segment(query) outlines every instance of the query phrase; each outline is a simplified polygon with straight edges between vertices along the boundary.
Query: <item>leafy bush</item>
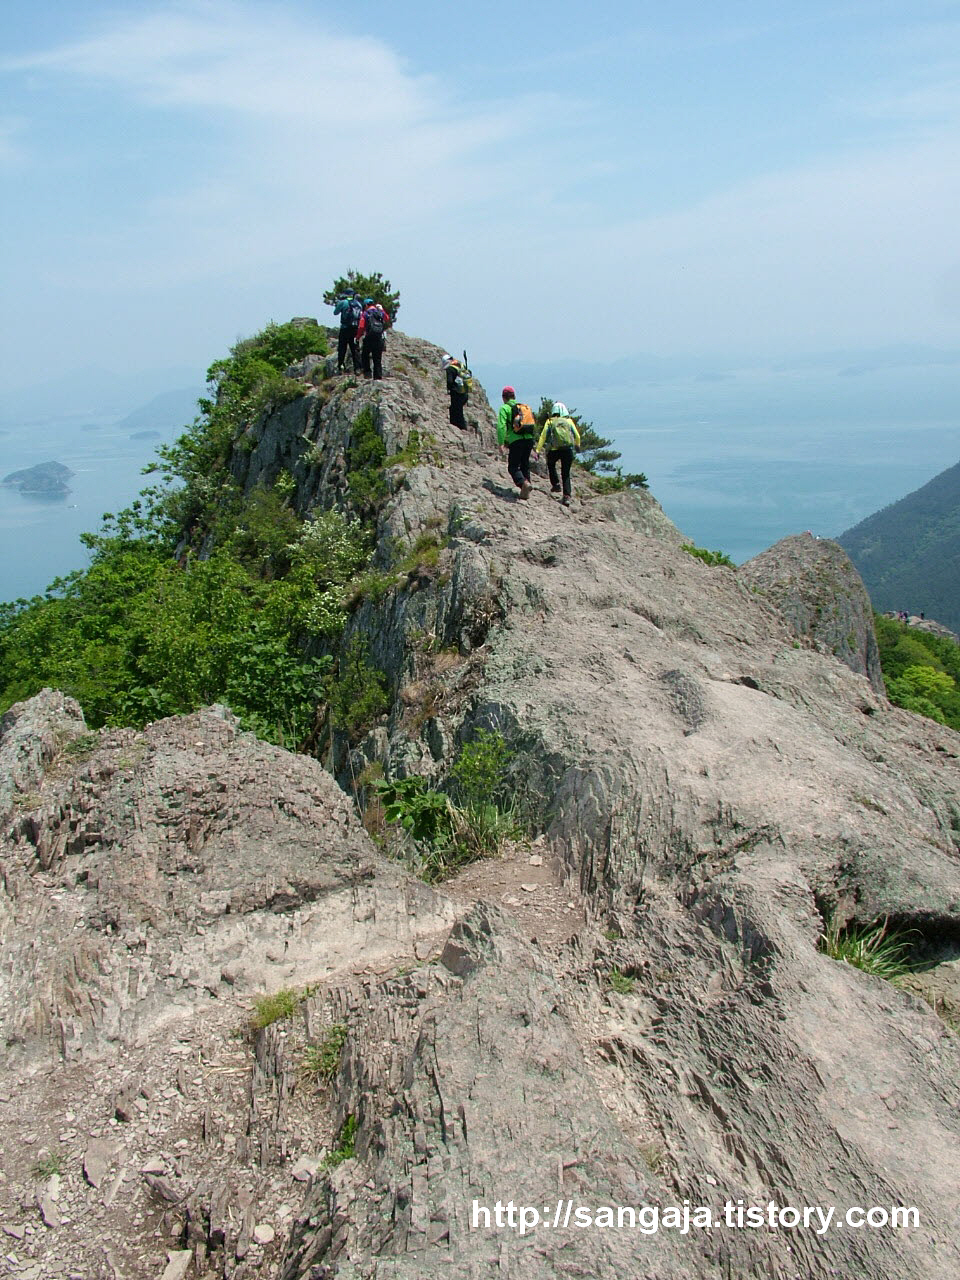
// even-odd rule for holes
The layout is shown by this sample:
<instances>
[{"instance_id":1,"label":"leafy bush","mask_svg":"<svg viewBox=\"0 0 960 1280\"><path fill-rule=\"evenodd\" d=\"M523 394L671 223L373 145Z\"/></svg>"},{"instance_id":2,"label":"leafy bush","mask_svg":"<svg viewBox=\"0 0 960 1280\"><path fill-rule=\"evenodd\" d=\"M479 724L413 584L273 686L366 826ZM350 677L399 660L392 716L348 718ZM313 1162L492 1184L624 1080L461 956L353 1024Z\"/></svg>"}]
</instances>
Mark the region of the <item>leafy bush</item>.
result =
<instances>
[{"instance_id":1,"label":"leafy bush","mask_svg":"<svg viewBox=\"0 0 960 1280\"><path fill-rule=\"evenodd\" d=\"M463 745L451 770L451 774L462 802L468 804L495 803L504 796L507 786L506 771L514 754L507 745L503 736L499 731L488 731L482 728L477 730L472 740Z\"/></svg>"},{"instance_id":2,"label":"leafy bush","mask_svg":"<svg viewBox=\"0 0 960 1280\"><path fill-rule=\"evenodd\" d=\"M385 471L386 447L376 427L372 407L368 405L361 410L353 422L346 454L348 494L352 506L365 517L374 515L387 493Z\"/></svg>"},{"instance_id":3,"label":"leafy bush","mask_svg":"<svg viewBox=\"0 0 960 1280\"><path fill-rule=\"evenodd\" d=\"M386 676L370 663L367 641L355 634L341 656L337 676L330 693L330 703L333 722L336 727L345 730L354 741L387 709Z\"/></svg>"},{"instance_id":4,"label":"leafy bush","mask_svg":"<svg viewBox=\"0 0 960 1280\"><path fill-rule=\"evenodd\" d=\"M384 816L387 822L400 825L414 840L434 844L451 840L453 836L453 812L449 797L430 788L426 779L417 774L391 781L374 782L374 788L384 806Z\"/></svg>"},{"instance_id":5,"label":"leafy bush","mask_svg":"<svg viewBox=\"0 0 960 1280\"><path fill-rule=\"evenodd\" d=\"M736 567L731 558L725 553L718 550L712 551L690 544L683 544L682 549L692 556L711 566L717 566Z\"/></svg>"},{"instance_id":6,"label":"leafy bush","mask_svg":"<svg viewBox=\"0 0 960 1280\"><path fill-rule=\"evenodd\" d=\"M895 705L960 730L960 647L948 639L913 628L894 619L875 614L874 619L882 669L888 696Z\"/></svg>"}]
</instances>

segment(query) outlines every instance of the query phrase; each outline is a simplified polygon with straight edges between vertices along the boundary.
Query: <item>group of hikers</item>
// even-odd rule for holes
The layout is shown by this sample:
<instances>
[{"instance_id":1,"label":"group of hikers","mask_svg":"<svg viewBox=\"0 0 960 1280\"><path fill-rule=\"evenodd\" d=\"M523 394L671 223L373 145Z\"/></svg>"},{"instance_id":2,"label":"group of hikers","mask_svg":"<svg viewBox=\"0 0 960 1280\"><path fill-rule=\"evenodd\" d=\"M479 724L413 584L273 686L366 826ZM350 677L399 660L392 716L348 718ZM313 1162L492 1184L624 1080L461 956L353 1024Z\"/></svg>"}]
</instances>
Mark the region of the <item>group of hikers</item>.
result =
<instances>
[{"instance_id":1,"label":"group of hikers","mask_svg":"<svg viewBox=\"0 0 960 1280\"><path fill-rule=\"evenodd\" d=\"M355 373L363 373L364 377L380 380L383 376L382 360L386 342L386 331L392 323L390 315L381 304L369 297L362 300L359 291L354 291L349 295L338 299L334 305L334 314L340 316L340 328L338 340L337 369L344 373L346 356L349 349Z\"/></svg>"},{"instance_id":2,"label":"group of hikers","mask_svg":"<svg viewBox=\"0 0 960 1280\"><path fill-rule=\"evenodd\" d=\"M568 506L572 495L571 473L575 450L581 446L579 429L564 403L556 401L537 438L536 418L530 406L517 400L513 386L502 388L502 401L497 420L498 447L506 455L508 472L522 499L528 499L533 488L529 462L545 452L551 491L562 494L561 503ZM449 421L462 430L468 429L464 416L464 409L473 383L464 352L463 363L448 353L442 359L450 401Z\"/></svg>"},{"instance_id":3,"label":"group of hikers","mask_svg":"<svg viewBox=\"0 0 960 1280\"><path fill-rule=\"evenodd\" d=\"M529 464L544 452L547 464L551 492L561 494L562 505L569 505L572 496L571 473L575 450L580 447L581 441L577 426L565 404L556 401L537 438L537 419L529 405L518 401L513 386L504 386L497 422L498 447L506 457L508 472L522 499L528 499L533 488ZM392 323L389 313L371 297L363 299L357 290L335 301L333 313L340 317L337 362L337 370L344 373L347 351L351 355L354 372L376 380L382 379L386 332ZM469 430L463 413L473 384L465 353L462 361L446 353L442 360L450 402L449 422L462 430Z\"/></svg>"}]
</instances>

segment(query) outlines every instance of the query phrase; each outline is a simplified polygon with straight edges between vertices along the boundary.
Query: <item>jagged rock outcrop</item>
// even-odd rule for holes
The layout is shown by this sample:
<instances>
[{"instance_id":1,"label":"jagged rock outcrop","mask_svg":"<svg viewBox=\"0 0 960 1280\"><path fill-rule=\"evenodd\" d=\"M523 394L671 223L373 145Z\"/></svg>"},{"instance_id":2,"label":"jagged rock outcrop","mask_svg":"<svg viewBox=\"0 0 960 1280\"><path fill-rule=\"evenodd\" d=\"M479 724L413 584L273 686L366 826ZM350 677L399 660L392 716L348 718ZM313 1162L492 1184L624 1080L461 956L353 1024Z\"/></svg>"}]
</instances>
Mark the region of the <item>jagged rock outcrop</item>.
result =
<instances>
[{"instance_id":1,"label":"jagged rock outcrop","mask_svg":"<svg viewBox=\"0 0 960 1280\"><path fill-rule=\"evenodd\" d=\"M165 1246L203 1273L307 1278L652 1276L691 1280L849 1276L904 1280L957 1272L959 1040L928 1002L826 957L817 947L827 919L898 922L912 929L918 959L945 974L960 938L960 740L952 731L889 706L864 676L797 638L780 609L736 574L700 563L648 493L594 494L581 478L573 507L562 508L542 488L519 502L495 452L486 402L475 399L476 432L449 426L437 348L391 333L383 384L326 377L323 363L297 370L311 388L303 398L252 425L233 456L234 475L247 487L290 470L301 513L317 502L346 503L351 427L366 406L396 463L377 522L382 589L358 602L350 620L389 679L390 711L357 742L334 736L326 759L346 785L370 762L441 779L476 726L497 726L510 742L515 788L566 882L572 937L534 944L510 914L516 889L489 867L482 904L421 886L381 860L320 765L256 744L218 711L87 741L75 707L19 708L0 745L17 762L3 850L4 1017L28 1108L47 1117L27 1151L85 1124L66 1151L116 1135L103 1102L107 1069L121 1076L125 1154L92 1156L130 1171L107 1206L72 1157L62 1175L74 1220L87 1213L126 1275L159 1275ZM727 1226L722 1206L916 1207L912 1230ZM721 1219L710 1232L563 1226L567 1202L574 1206L710 1207ZM311 983L296 1017L244 1042L226 1034L256 988ZM498 1200L537 1209L549 1222L527 1232L472 1223L473 1202L491 1210ZM334 1027L344 1042L332 1083L305 1082L299 1062ZM1 1220L24 1232L43 1210L22 1209L28 1166L19 1158ZM434 563L389 573L429 532L440 542ZM43 940L51 925L69 944L69 983ZM315 1170L302 1197L292 1170Z\"/></svg>"},{"instance_id":2,"label":"jagged rock outcrop","mask_svg":"<svg viewBox=\"0 0 960 1280\"><path fill-rule=\"evenodd\" d=\"M737 573L751 588L772 600L799 637L834 655L854 671L867 677L876 692L885 697L885 691L870 599L856 570L843 548L836 542L805 533L785 538L741 566Z\"/></svg>"}]
</instances>

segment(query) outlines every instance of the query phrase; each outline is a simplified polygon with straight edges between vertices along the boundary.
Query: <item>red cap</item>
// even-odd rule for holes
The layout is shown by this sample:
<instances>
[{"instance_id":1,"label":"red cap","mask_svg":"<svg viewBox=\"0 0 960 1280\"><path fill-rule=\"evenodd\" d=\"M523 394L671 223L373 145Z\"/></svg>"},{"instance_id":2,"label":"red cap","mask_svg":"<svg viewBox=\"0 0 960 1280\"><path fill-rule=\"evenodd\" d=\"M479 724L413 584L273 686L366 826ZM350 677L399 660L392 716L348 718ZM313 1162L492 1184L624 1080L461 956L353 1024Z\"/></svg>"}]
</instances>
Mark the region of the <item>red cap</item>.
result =
<instances>
[{"instance_id":1,"label":"red cap","mask_svg":"<svg viewBox=\"0 0 960 1280\"><path fill-rule=\"evenodd\" d=\"M516 393L514 388L511 386L505 386L502 391L502 398L507 399L514 398Z\"/></svg>"}]
</instances>

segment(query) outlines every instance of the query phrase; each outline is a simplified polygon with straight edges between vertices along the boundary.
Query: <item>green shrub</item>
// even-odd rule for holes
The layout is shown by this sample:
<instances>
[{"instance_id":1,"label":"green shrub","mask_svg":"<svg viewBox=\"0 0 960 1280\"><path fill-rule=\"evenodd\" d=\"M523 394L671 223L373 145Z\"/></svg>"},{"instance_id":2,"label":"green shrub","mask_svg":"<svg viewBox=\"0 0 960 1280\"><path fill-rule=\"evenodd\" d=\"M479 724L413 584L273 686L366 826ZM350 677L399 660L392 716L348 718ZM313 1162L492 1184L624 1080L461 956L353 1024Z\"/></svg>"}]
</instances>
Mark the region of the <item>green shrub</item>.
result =
<instances>
[{"instance_id":1,"label":"green shrub","mask_svg":"<svg viewBox=\"0 0 960 1280\"><path fill-rule=\"evenodd\" d=\"M475 733L472 739L461 747L457 758L450 771L461 802L468 804L481 804L495 802L504 796L508 785L507 769L514 755L500 731L490 731L480 728Z\"/></svg>"},{"instance_id":2,"label":"green shrub","mask_svg":"<svg viewBox=\"0 0 960 1280\"><path fill-rule=\"evenodd\" d=\"M385 472L386 447L376 427L373 409L368 404L357 415L352 424L346 455L348 496L352 506L365 517L372 517L388 493Z\"/></svg>"},{"instance_id":3,"label":"green shrub","mask_svg":"<svg viewBox=\"0 0 960 1280\"><path fill-rule=\"evenodd\" d=\"M387 822L401 826L414 840L435 844L451 839L453 834L452 806L449 797L430 788L426 779L417 774L391 781L374 782L374 788L384 807L384 817Z\"/></svg>"},{"instance_id":4,"label":"green shrub","mask_svg":"<svg viewBox=\"0 0 960 1280\"><path fill-rule=\"evenodd\" d=\"M349 1114L340 1130L336 1145L328 1154L324 1161L324 1166L328 1168L335 1167L344 1161L355 1157L355 1146L358 1124L355 1114Z\"/></svg>"},{"instance_id":5,"label":"green shrub","mask_svg":"<svg viewBox=\"0 0 960 1280\"><path fill-rule=\"evenodd\" d=\"M683 544L682 549L692 556L711 566L717 566L736 567L731 558L725 553L718 550L712 551L690 544Z\"/></svg>"},{"instance_id":6,"label":"green shrub","mask_svg":"<svg viewBox=\"0 0 960 1280\"><path fill-rule=\"evenodd\" d=\"M386 676L369 662L368 642L359 635L354 635L340 659L337 677L333 683L330 695L330 704L333 724L346 732L355 741L387 709Z\"/></svg>"},{"instance_id":7,"label":"green shrub","mask_svg":"<svg viewBox=\"0 0 960 1280\"><path fill-rule=\"evenodd\" d=\"M347 1034L347 1027L345 1023L336 1023L329 1028L321 1041L317 1044L308 1046L304 1054L303 1065L305 1072L323 1082L330 1082L338 1071Z\"/></svg>"}]
</instances>

